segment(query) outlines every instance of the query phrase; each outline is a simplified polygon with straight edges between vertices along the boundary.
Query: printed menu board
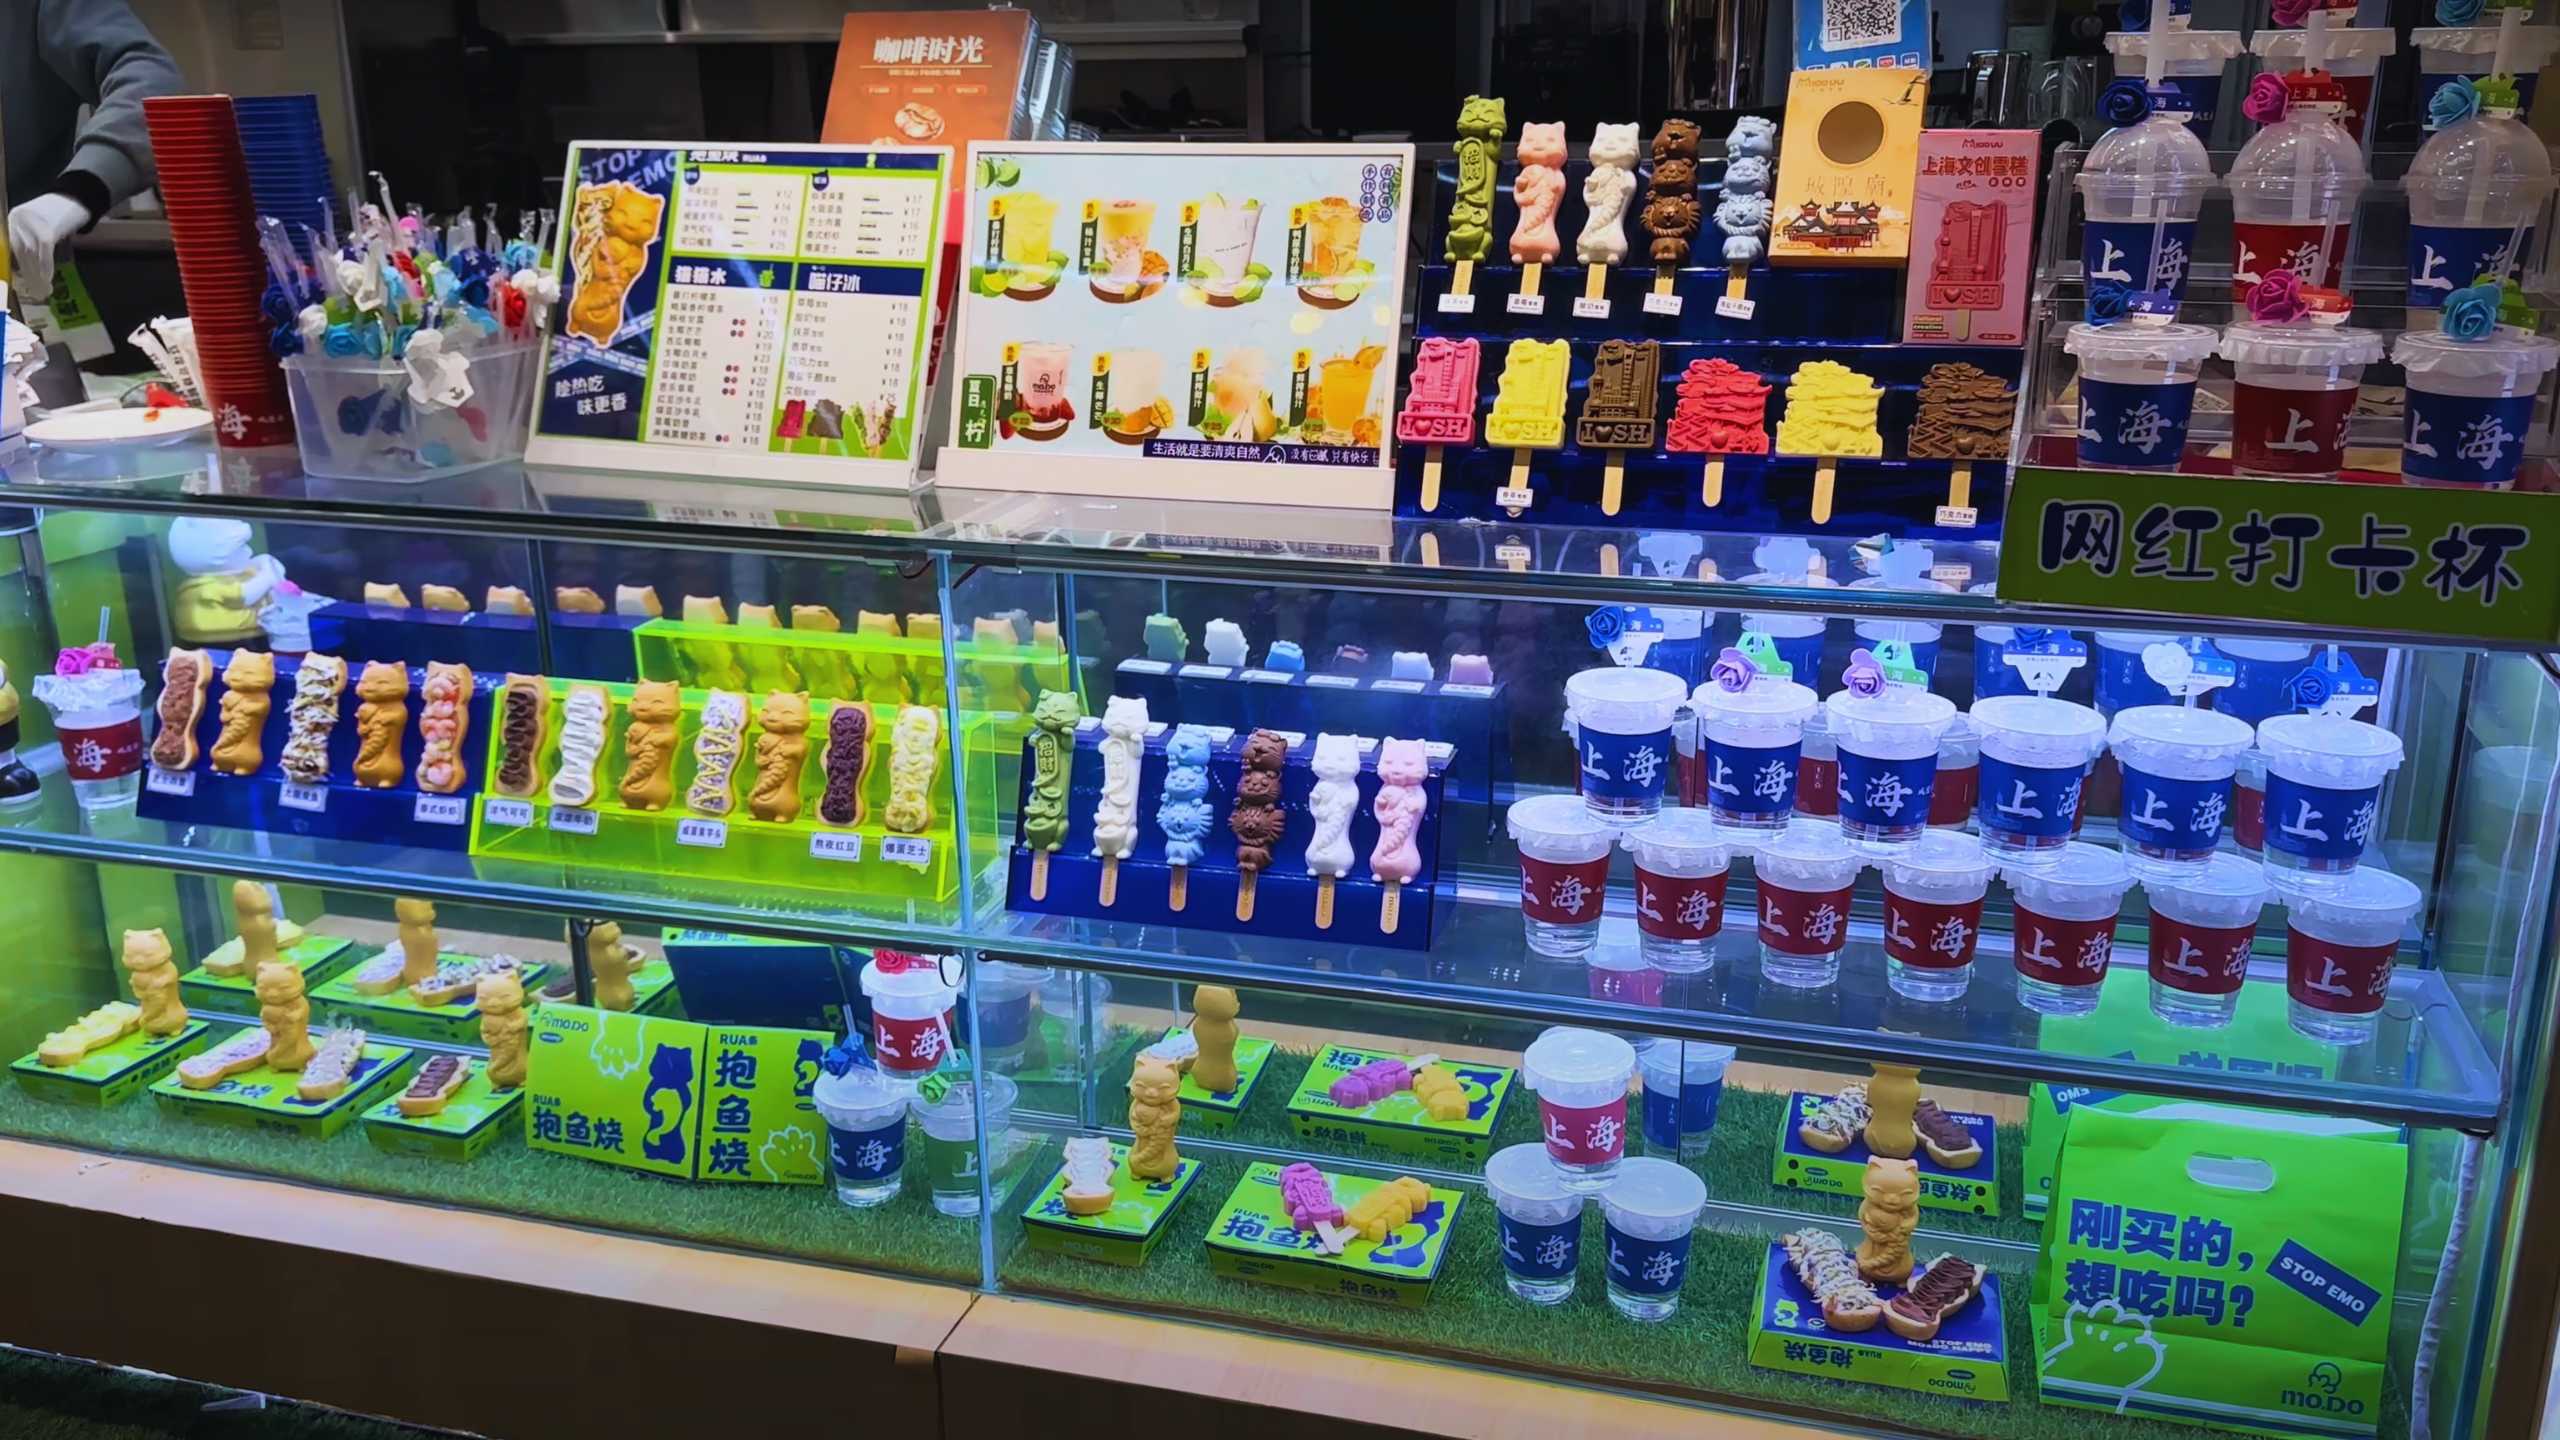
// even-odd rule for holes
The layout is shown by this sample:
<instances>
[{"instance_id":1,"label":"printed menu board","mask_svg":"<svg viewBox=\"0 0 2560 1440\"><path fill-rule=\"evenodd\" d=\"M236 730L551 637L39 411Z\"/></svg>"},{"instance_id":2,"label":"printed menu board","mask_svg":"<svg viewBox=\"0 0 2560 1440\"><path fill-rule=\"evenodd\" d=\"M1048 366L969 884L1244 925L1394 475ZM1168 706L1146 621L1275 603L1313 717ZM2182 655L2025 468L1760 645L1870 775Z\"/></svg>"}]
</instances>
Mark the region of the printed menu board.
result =
<instances>
[{"instance_id":1,"label":"printed menu board","mask_svg":"<svg viewBox=\"0 0 2560 1440\"><path fill-rule=\"evenodd\" d=\"M547 346L529 462L904 489L914 482L949 168L948 149L808 146L716 149L641 143L581 142L572 145L561 207L561 301Z\"/></svg>"},{"instance_id":2,"label":"printed menu board","mask_svg":"<svg viewBox=\"0 0 2560 1440\"><path fill-rule=\"evenodd\" d=\"M1393 501L1388 452L1413 150L1408 146L1071 145L1018 143L971 146L974 185L964 239L951 427L938 457L938 482L946 486L1384 508Z\"/></svg>"},{"instance_id":3,"label":"printed menu board","mask_svg":"<svg viewBox=\"0 0 2560 1440\"><path fill-rule=\"evenodd\" d=\"M1025 82L1035 26L1028 10L858 11L846 14L821 134L830 142L957 145L974 140L1003 140L1020 134L1027 124Z\"/></svg>"}]
</instances>

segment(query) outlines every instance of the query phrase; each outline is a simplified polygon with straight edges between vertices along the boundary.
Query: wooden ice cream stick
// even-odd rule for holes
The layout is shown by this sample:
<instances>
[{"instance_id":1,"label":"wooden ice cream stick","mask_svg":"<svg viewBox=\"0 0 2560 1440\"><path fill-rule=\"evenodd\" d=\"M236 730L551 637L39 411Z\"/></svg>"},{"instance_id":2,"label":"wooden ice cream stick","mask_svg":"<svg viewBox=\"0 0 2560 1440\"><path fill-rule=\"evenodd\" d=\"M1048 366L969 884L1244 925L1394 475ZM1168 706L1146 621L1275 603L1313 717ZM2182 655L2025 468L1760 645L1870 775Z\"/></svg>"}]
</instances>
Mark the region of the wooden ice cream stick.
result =
<instances>
[{"instance_id":1,"label":"wooden ice cream stick","mask_svg":"<svg viewBox=\"0 0 2560 1440\"><path fill-rule=\"evenodd\" d=\"M1825 456L1818 459L1815 473L1810 517L1813 523L1821 524L1829 522L1832 511L1838 461L1836 457Z\"/></svg>"},{"instance_id":2,"label":"wooden ice cream stick","mask_svg":"<svg viewBox=\"0 0 2560 1440\"><path fill-rule=\"evenodd\" d=\"M1435 443L1427 447L1422 475L1419 508L1426 513L1435 511L1440 497L1444 455L1444 447Z\"/></svg>"},{"instance_id":3,"label":"wooden ice cream stick","mask_svg":"<svg viewBox=\"0 0 2560 1440\"><path fill-rule=\"evenodd\" d=\"M1254 915L1257 882L1259 870L1240 868L1235 914L1235 918L1240 922L1250 921Z\"/></svg>"},{"instance_id":4,"label":"wooden ice cream stick","mask_svg":"<svg viewBox=\"0 0 2560 1440\"><path fill-rule=\"evenodd\" d=\"M1525 488L1528 483L1532 452L1528 448L1515 449L1508 483L1511 488ZM1519 508L1510 508L1508 512L1516 516L1521 513Z\"/></svg>"},{"instance_id":5,"label":"wooden ice cream stick","mask_svg":"<svg viewBox=\"0 0 2560 1440\"><path fill-rule=\"evenodd\" d=\"M1185 865L1170 866L1170 872L1167 905L1170 912L1181 913L1186 909L1187 901L1189 867Z\"/></svg>"},{"instance_id":6,"label":"wooden ice cream stick","mask_svg":"<svg viewBox=\"0 0 2560 1440\"><path fill-rule=\"evenodd\" d=\"M1333 922L1335 911L1335 889L1336 877L1322 874L1318 879L1318 886L1314 917L1315 927L1320 930L1329 930Z\"/></svg>"},{"instance_id":7,"label":"wooden ice cream stick","mask_svg":"<svg viewBox=\"0 0 2560 1440\"><path fill-rule=\"evenodd\" d=\"M1606 296L1606 288L1609 266L1603 263L1588 266L1586 270L1586 281L1584 298L1591 300L1603 300Z\"/></svg>"},{"instance_id":8,"label":"wooden ice cream stick","mask_svg":"<svg viewBox=\"0 0 2560 1440\"><path fill-rule=\"evenodd\" d=\"M1970 460L1958 459L1951 464L1947 505L1951 508L1961 509L1970 506L1970 486L1972 474L1972 464Z\"/></svg>"},{"instance_id":9,"label":"wooden ice cream stick","mask_svg":"<svg viewBox=\"0 0 2560 1440\"><path fill-rule=\"evenodd\" d=\"M1601 505L1604 515L1616 516L1622 505L1625 468L1625 452L1611 449L1606 454Z\"/></svg>"},{"instance_id":10,"label":"wooden ice cream stick","mask_svg":"<svg viewBox=\"0 0 2560 1440\"><path fill-rule=\"evenodd\" d=\"M1534 295L1539 293L1543 274L1543 262L1527 261L1522 264L1519 294Z\"/></svg>"},{"instance_id":11,"label":"wooden ice cream stick","mask_svg":"<svg viewBox=\"0 0 2560 1440\"><path fill-rule=\"evenodd\" d=\"M1729 273L1725 291L1726 298L1730 300L1741 300L1746 297L1748 280L1747 271L1736 270Z\"/></svg>"},{"instance_id":12,"label":"wooden ice cream stick","mask_svg":"<svg viewBox=\"0 0 2560 1440\"><path fill-rule=\"evenodd\" d=\"M1673 293L1677 272L1677 266L1665 265L1657 267L1653 290L1655 294L1668 295Z\"/></svg>"},{"instance_id":13,"label":"wooden ice cream stick","mask_svg":"<svg viewBox=\"0 0 2560 1440\"><path fill-rule=\"evenodd\" d=\"M1387 883L1383 888L1379 924L1380 934L1391 935L1395 934L1400 921L1400 898L1405 885L1400 881Z\"/></svg>"},{"instance_id":14,"label":"wooden ice cream stick","mask_svg":"<svg viewBox=\"0 0 2560 1440\"><path fill-rule=\"evenodd\" d=\"M1460 296L1470 295L1475 261L1470 260L1459 260L1454 262L1449 294Z\"/></svg>"},{"instance_id":15,"label":"wooden ice cream stick","mask_svg":"<svg viewBox=\"0 0 2560 1440\"><path fill-rule=\"evenodd\" d=\"M1051 853L1045 849L1035 849L1032 855L1029 888L1030 898L1035 901L1045 900L1048 888Z\"/></svg>"},{"instance_id":16,"label":"wooden ice cream stick","mask_svg":"<svg viewBox=\"0 0 2560 1440\"><path fill-rule=\"evenodd\" d=\"M1724 456L1718 454L1709 456L1705 462L1702 499L1704 504L1711 508L1720 504L1724 486L1726 461Z\"/></svg>"},{"instance_id":17,"label":"wooden ice cream stick","mask_svg":"<svg viewBox=\"0 0 2560 1440\"><path fill-rule=\"evenodd\" d=\"M1106 856L1103 860L1098 892L1099 904L1106 909L1116 904L1119 863L1117 856Z\"/></svg>"}]
</instances>

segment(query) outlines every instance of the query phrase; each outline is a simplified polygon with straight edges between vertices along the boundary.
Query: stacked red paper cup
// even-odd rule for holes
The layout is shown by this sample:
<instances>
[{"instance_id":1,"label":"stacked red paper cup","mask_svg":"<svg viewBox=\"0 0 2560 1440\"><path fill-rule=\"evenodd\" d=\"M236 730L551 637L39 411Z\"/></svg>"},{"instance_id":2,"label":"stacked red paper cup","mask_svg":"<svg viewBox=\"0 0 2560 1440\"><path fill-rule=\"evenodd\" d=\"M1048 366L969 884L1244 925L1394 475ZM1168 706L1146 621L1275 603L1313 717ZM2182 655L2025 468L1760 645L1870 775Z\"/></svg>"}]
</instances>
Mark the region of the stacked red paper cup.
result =
<instances>
[{"instance_id":1,"label":"stacked red paper cup","mask_svg":"<svg viewBox=\"0 0 2560 1440\"><path fill-rule=\"evenodd\" d=\"M231 97L218 95L151 98L145 101L146 116L197 350L201 380L221 444L248 449L293 444L294 432L284 378L271 349L272 329L260 307L268 276L256 241L255 210Z\"/></svg>"}]
</instances>

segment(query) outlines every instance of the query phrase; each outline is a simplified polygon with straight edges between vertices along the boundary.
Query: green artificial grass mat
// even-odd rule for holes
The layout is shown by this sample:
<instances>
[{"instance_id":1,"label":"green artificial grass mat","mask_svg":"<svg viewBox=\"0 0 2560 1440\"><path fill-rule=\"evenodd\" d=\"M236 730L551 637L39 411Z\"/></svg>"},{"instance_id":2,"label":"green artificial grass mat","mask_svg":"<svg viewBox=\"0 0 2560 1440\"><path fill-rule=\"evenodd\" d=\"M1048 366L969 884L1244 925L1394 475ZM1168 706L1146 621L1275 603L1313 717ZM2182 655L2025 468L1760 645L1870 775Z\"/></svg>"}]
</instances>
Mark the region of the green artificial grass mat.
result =
<instances>
[{"instance_id":1,"label":"green artificial grass mat","mask_svg":"<svg viewBox=\"0 0 2560 1440\"><path fill-rule=\"evenodd\" d=\"M982 1276L976 1223L941 1215L930 1204L921 1163L907 1166L905 1190L891 1203L860 1210L838 1202L832 1185L695 1184L529 1150L517 1125L468 1163L388 1154L363 1137L361 1122L324 1141L205 1123L166 1113L148 1094L103 1110L35 1100L11 1083L0 1087L0 1134L306 1182L373 1195L409 1199L975 1285Z\"/></svg>"},{"instance_id":2,"label":"green artificial grass mat","mask_svg":"<svg viewBox=\"0 0 2560 1440\"><path fill-rule=\"evenodd\" d=\"M0 1434L15 1440L412 1440L446 1434L319 1407L276 1401L261 1409L206 1411L203 1405L240 1393L194 1382L0 1347Z\"/></svg>"}]
</instances>

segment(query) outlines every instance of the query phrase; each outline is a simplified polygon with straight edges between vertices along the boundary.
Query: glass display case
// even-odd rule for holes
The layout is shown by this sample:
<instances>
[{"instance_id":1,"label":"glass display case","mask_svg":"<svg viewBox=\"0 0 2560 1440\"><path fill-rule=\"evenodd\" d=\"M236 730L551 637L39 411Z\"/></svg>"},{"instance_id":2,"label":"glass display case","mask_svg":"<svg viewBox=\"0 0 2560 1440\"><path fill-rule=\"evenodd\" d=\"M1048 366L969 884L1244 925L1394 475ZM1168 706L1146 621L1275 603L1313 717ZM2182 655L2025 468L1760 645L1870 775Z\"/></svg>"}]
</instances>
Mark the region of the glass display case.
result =
<instances>
[{"instance_id":1,"label":"glass display case","mask_svg":"<svg viewBox=\"0 0 2560 1440\"><path fill-rule=\"evenodd\" d=\"M2560 691L2540 650L2001 601L1990 547L1555 527L984 492L893 497L508 468L393 488L196 460L117 482L16 463L0 488L24 529L0 604L0 655L22 700L0 840L23 945L1 964L2 1134L1431 1358L1739 1410L1917 1434L2500 1435L2498 1368L2538 1374L2551 1316L2518 1281L2543 1198L2534 1143L2549 1067L2552 822Z\"/></svg>"}]
</instances>

